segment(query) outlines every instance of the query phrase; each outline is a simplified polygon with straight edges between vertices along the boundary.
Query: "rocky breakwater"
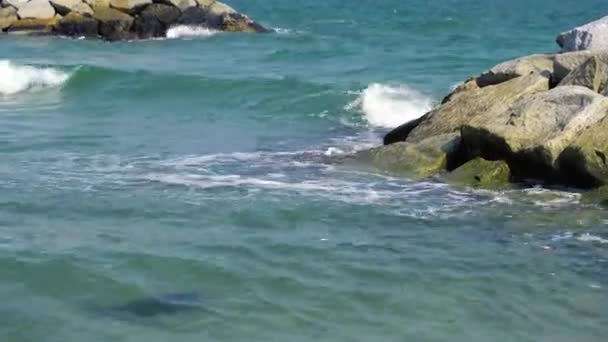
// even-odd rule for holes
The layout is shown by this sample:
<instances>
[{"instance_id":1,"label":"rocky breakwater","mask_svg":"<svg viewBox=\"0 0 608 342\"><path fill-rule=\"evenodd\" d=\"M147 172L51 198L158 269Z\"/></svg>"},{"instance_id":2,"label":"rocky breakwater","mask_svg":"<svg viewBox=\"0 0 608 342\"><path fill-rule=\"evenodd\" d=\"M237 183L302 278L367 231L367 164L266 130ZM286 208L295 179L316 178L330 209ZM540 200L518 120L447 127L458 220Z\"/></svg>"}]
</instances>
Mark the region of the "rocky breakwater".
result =
<instances>
[{"instance_id":1,"label":"rocky breakwater","mask_svg":"<svg viewBox=\"0 0 608 342\"><path fill-rule=\"evenodd\" d=\"M62 36L100 38L112 41L128 39L145 39L165 36L169 28L182 25L200 27L221 31L242 32L266 32L266 29L245 15L238 12L224 3L214 0L0 0L0 31L8 33L37 34L53 34Z\"/></svg>"},{"instance_id":2,"label":"rocky breakwater","mask_svg":"<svg viewBox=\"0 0 608 342\"><path fill-rule=\"evenodd\" d=\"M608 49L597 49L528 56L502 63L476 77L469 79L444 98L442 102L419 119L405 123L391 131L384 137L384 146L358 153L357 159L384 171L401 174L417 180L441 174L450 181L470 186L495 189L521 185L541 185L573 187L607 192L608 174ZM608 34L607 26L602 33Z\"/></svg>"}]
</instances>

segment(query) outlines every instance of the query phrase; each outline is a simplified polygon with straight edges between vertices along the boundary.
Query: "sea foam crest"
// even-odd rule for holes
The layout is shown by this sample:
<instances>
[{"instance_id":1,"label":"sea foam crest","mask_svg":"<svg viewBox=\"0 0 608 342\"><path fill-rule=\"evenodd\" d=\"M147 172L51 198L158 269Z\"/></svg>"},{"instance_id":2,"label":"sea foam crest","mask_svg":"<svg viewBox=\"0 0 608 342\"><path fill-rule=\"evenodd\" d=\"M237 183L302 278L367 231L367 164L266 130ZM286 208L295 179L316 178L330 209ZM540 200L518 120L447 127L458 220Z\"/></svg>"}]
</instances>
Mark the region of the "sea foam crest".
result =
<instances>
[{"instance_id":1,"label":"sea foam crest","mask_svg":"<svg viewBox=\"0 0 608 342\"><path fill-rule=\"evenodd\" d=\"M383 127L393 128L402 124L420 117L433 108L433 100L429 97L418 91L406 85L390 86L377 83L373 83L363 90L358 99L347 106L347 110L354 107L359 107L364 114L367 120L371 125Z\"/></svg>"},{"instance_id":2,"label":"sea foam crest","mask_svg":"<svg viewBox=\"0 0 608 342\"><path fill-rule=\"evenodd\" d=\"M168 29L166 33L166 38L172 39L183 38L201 38L210 37L218 33L218 31L203 27L198 26L180 25L179 26L175 26Z\"/></svg>"},{"instance_id":3,"label":"sea foam crest","mask_svg":"<svg viewBox=\"0 0 608 342\"><path fill-rule=\"evenodd\" d=\"M34 88L39 88L59 86L69 79L69 74L63 71L51 68L36 67L32 66L20 65L15 64L9 60L0 60L0 94L7 95L14 94Z\"/></svg>"}]
</instances>

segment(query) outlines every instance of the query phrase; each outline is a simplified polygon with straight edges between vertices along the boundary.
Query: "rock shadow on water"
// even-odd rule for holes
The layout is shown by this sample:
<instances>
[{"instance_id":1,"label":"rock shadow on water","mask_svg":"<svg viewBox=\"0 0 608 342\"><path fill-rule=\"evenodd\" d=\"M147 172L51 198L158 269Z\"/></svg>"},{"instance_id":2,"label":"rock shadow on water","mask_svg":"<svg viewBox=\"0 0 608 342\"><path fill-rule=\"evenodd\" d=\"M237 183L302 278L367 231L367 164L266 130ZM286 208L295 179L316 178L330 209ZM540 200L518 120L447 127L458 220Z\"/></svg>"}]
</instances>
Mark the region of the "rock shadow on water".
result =
<instances>
[{"instance_id":1,"label":"rock shadow on water","mask_svg":"<svg viewBox=\"0 0 608 342\"><path fill-rule=\"evenodd\" d=\"M95 313L114 319L127 321L152 319L185 314L191 314L206 311L207 301L201 294L193 292L183 292L181 293L169 293L157 296L143 297L132 300L125 303L111 306L99 306L94 309Z\"/></svg>"}]
</instances>

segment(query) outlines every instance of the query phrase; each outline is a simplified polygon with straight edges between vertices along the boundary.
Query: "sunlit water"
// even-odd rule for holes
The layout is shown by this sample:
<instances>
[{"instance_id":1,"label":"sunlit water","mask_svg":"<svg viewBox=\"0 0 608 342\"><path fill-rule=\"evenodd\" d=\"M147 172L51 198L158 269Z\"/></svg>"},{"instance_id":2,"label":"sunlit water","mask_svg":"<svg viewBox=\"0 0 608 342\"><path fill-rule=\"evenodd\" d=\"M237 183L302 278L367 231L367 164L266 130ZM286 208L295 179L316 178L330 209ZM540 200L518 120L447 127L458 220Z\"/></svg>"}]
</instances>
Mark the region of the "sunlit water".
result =
<instances>
[{"instance_id":1,"label":"sunlit water","mask_svg":"<svg viewBox=\"0 0 608 342\"><path fill-rule=\"evenodd\" d=\"M608 334L608 213L602 207L581 203L577 191L523 190L488 192L450 187L439 180L418 183L335 162L336 157L379 144L383 134L403 121L421 115L457 83L505 59L531 53L556 51L554 39L558 32L608 13L608 4L603 1L472 1L330 1L234 0L230 3L277 31L267 35L229 34L182 28L172 31L173 39L115 43L81 40L0 36L0 341L605 341Z\"/></svg>"}]
</instances>

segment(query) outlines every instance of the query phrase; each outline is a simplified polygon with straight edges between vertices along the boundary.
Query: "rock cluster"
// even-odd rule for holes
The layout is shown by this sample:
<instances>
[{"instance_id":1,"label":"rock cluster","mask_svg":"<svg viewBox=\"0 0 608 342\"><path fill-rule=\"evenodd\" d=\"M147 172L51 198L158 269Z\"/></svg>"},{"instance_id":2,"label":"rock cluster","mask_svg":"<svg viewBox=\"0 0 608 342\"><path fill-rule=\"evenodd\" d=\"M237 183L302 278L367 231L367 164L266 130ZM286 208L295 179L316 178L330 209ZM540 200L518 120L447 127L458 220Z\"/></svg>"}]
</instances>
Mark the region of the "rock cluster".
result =
<instances>
[{"instance_id":1,"label":"rock cluster","mask_svg":"<svg viewBox=\"0 0 608 342\"><path fill-rule=\"evenodd\" d=\"M590 189L608 186L608 49L594 49L553 54L533 55L502 63L476 77L469 79L445 97L442 103L419 119L404 124L388 133L384 139L385 146L358 153L358 158L388 172L403 174L416 179L442 174L449 180L471 186L490 188L510 187L512 183L554 185ZM608 34L607 26L603 33Z\"/></svg>"},{"instance_id":2,"label":"rock cluster","mask_svg":"<svg viewBox=\"0 0 608 342\"><path fill-rule=\"evenodd\" d=\"M198 26L220 31L267 32L265 28L222 2L214 0L0 0L0 31L11 33L42 34L52 34L75 37L99 37L110 41L128 39L144 39L165 36L168 29L173 26L182 25Z\"/></svg>"}]
</instances>

